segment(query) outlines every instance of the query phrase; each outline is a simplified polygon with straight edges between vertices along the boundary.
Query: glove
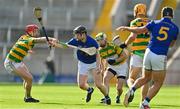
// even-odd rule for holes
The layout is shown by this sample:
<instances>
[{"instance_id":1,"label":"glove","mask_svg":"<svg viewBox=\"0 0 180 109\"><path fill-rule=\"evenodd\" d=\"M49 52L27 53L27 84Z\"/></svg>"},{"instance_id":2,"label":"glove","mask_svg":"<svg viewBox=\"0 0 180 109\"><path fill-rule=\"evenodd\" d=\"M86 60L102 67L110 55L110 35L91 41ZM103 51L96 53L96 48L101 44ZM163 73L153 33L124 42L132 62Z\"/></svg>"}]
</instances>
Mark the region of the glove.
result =
<instances>
[{"instance_id":1,"label":"glove","mask_svg":"<svg viewBox=\"0 0 180 109\"><path fill-rule=\"evenodd\" d=\"M124 49L125 48L128 46L124 43L120 45L120 48Z\"/></svg>"},{"instance_id":2,"label":"glove","mask_svg":"<svg viewBox=\"0 0 180 109\"><path fill-rule=\"evenodd\" d=\"M108 64L112 65L117 61L114 59L109 59L107 60Z\"/></svg>"}]
</instances>

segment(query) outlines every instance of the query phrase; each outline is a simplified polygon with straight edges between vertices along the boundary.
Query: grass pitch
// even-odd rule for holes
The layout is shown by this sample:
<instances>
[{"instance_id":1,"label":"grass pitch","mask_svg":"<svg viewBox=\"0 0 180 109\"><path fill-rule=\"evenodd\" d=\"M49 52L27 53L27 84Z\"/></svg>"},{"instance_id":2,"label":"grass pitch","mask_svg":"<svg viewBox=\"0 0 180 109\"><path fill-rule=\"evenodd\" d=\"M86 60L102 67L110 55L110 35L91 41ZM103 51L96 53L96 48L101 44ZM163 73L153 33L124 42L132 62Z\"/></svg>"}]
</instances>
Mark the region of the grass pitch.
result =
<instances>
[{"instance_id":1,"label":"grass pitch","mask_svg":"<svg viewBox=\"0 0 180 109\"><path fill-rule=\"evenodd\" d=\"M24 91L22 86L21 84L1 83L0 84L0 109L138 109L140 98L139 90L135 93L135 97L133 101L128 108L125 108L122 104L122 102L124 98L124 93L122 95L121 98L121 104L117 104L115 103L116 91L115 87L111 86L110 91L110 96L112 101L112 105L109 106L99 103L101 98L103 97L102 95L97 88L95 90L89 103L85 103L85 101L86 91L83 91L78 88L77 85L71 85L51 84L37 85L33 85L32 92L33 97L36 98L40 99L40 103L24 103L23 99L24 95ZM152 109L180 109L180 87L176 86L164 86L160 91L156 97L152 100L150 105ZM128 88L124 88L124 92L125 92Z\"/></svg>"}]
</instances>

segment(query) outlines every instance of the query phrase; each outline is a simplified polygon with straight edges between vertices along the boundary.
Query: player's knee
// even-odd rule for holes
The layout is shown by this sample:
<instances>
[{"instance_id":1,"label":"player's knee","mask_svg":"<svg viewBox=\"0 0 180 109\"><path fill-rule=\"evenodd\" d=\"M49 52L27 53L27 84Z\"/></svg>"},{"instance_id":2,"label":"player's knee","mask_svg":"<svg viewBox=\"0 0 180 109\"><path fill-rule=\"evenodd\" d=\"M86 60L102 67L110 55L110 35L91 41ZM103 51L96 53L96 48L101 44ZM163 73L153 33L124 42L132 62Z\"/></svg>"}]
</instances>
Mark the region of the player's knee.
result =
<instances>
[{"instance_id":1,"label":"player's knee","mask_svg":"<svg viewBox=\"0 0 180 109\"><path fill-rule=\"evenodd\" d=\"M157 87L161 87L163 85L163 81L157 80L159 81L154 81L154 83L153 84Z\"/></svg>"},{"instance_id":2,"label":"player's knee","mask_svg":"<svg viewBox=\"0 0 180 109\"><path fill-rule=\"evenodd\" d=\"M146 82L149 82L151 79L151 77L147 77L146 80Z\"/></svg>"},{"instance_id":3,"label":"player's knee","mask_svg":"<svg viewBox=\"0 0 180 109\"><path fill-rule=\"evenodd\" d=\"M129 83L134 83L135 79L130 77L127 81Z\"/></svg>"},{"instance_id":4,"label":"player's knee","mask_svg":"<svg viewBox=\"0 0 180 109\"><path fill-rule=\"evenodd\" d=\"M147 77L146 75L146 77L144 76L140 78L146 83L150 81L151 79L151 77Z\"/></svg>"},{"instance_id":5,"label":"player's knee","mask_svg":"<svg viewBox=\"0 0 180 109\"><path fill-rule=\"evenodd\" d=\"M136 79L136 77L135 76L130 76L129 78L131 81L135 81Z\"/></svg>"},{"instance_id":6,"label":"player's knee","mask_svg":"<svg viewBox=\"0 0 180 109\"><path fill-rule=\"evenodd\" d=\"M32 83L33 79L33 77L32 76L28 76L25 81L28 83Z\"/></svg>"}]
</instances>

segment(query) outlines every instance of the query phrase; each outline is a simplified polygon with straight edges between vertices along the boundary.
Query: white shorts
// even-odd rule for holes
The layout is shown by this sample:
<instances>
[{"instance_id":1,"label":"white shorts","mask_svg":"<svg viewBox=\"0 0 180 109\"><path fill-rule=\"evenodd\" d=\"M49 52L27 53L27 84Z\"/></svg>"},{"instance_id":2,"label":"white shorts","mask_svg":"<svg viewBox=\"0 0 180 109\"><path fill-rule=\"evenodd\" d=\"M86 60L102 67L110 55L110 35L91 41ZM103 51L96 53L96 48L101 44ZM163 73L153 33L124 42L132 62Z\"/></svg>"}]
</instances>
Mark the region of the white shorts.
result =
<instances>
[{"instance_id":1,"label":"white shorts","mask_svg":"<svg viewBox=\"0 0 180 109\"><path fill-rule=\"evenodd\" d=\"M158 70L156 71L162 70L166 70L167 56L165 55L158 55L154 53L148 48L147 48L145 53L143 63L143 67L148 70L156 70L154 71Z\"/></svg>"},{"instance_id":2,"label":"white shorts","mask_svg":"<svg viewBox=\"0 0 180 109\"><path fill-rule=\"evenodd\" d=\"M132 56L131 54L130 65L130 66L137 67L143 67L143 58L135 54L133 54Z\"/></svg>"},{"instance_id":3,"label":"white shorts","mask_svg":"<svg viewBox=\"0 0 180 109\"><path fill-rule=\"evenodd\" d=\"M17 69L22 66L24 66L24 63L22 62L19 63L13 62L6 58L4 62L4 66L8 73L15 73L16 69Z\"/></svg>"},{"instance_id":4,"label":"white shorts","mask_svg":"<svg viewBox=\"0 0 180 109\"><path fill-rule=\"evenodd\" d=\"M96 62L95 62L91 64L87 64L80 61L78 61L78 73L82 75L88 75L88 74L91 70L96 68L97 66L96 67Z\"/></svg>"},{"instance_id":5,"label":"white shorts","mask_svg":"<svg viewBox=\"0 0 180 109\"><path fill-rule=\"evenodd\" d=\"M109 71L115 75L118 77L116 78L121 78L125 79L127 76L128 69L128 65L126 61L125 63L124 63L120 65L116 65L114 66L108 65L108 69L107 67L108 71Z\"/></svg>"}]
</instances>

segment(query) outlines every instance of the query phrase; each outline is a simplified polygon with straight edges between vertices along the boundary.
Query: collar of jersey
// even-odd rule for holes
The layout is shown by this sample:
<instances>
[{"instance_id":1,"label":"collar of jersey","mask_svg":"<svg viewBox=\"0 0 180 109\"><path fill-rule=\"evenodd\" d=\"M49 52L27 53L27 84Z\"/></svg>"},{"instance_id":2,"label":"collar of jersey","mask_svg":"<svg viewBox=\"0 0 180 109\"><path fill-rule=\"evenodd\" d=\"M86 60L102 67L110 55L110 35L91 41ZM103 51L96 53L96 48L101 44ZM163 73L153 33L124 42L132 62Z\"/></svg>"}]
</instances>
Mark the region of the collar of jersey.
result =
<instances>
[{"instance_id":1,"label":"collar of jersey","mask_svg":"<svg viewBox=\"0 0 180 109\"><path fill-rule=\"evenodd\" d=\"M163 19L162 17L162 20L167 21L171 21L171 18L164 17Z\"/></svg>"}]
</instances>

